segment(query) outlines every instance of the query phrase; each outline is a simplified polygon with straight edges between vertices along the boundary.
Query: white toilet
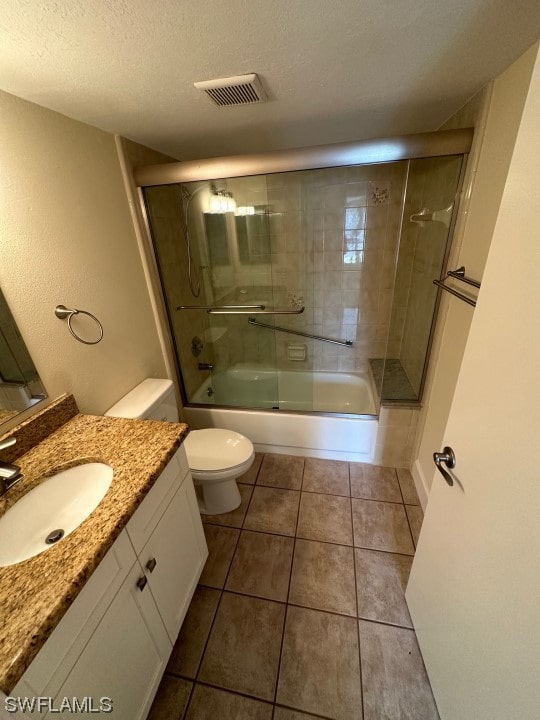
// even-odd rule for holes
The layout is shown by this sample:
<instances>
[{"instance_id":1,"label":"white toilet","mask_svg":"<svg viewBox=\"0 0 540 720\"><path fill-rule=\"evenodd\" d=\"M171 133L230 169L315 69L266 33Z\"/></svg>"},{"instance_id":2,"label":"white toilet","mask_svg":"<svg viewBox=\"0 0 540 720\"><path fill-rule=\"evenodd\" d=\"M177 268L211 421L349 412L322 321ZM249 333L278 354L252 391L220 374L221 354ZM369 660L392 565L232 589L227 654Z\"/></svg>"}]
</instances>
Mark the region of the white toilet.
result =
<instances>
[{"instance_id":1,"label":"white toilet","mask_svg":"<svg viewBox=\"0 0 540 720\"><path fill-rule=\"evenodd\" d=\"M184 442L188 462L197 492L201 514L219 514L232 511L240 505L241 499L236 480L251 467L254 459L254 450L252 442L241 434L228 430L216 428L191 431ZM168 380L149 378L140 383L106 412L105 416L178 422L178 413L172 381Z\"/></svg>"}]
</instances>

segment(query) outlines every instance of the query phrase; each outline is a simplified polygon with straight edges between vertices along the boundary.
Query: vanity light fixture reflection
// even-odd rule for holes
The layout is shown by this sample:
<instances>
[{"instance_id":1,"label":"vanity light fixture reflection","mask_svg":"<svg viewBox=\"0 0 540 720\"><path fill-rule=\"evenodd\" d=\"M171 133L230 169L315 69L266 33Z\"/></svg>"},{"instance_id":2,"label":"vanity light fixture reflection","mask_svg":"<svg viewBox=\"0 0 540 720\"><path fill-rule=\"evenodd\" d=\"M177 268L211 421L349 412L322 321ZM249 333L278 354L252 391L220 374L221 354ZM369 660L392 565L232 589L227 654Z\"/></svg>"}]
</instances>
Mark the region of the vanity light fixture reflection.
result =
<instances>
[{"instance_id":1,"label":"vanity light fixture reflection","mask_svg":"<svg viewBox=\"0 0 540 720\"><path fill-rule=\"evenodd\" d=\"M224 190L218 190L212 185L212 194L210 197L208 212L211 214L222 214L230 212L235 212L237 208L234 198L231 192Z\"/></svg>"}]
</instances>

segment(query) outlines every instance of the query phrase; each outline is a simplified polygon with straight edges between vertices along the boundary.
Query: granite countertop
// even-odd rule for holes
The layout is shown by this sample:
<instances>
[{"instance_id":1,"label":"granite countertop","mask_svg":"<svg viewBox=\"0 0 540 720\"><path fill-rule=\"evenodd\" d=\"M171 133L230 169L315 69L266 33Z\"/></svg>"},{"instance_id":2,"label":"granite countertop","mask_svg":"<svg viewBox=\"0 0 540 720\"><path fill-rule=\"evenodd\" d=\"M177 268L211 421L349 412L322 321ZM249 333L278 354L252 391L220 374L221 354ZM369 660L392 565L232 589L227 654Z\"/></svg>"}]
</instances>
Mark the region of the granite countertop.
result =
<instances>
[{"instance_id":1,"label":"granite countertop","mask_svg":"<svg viewBox=\"0 0 540 720\"><path fill-rule=\"evenodd\" d=\"M40 483L45 476L64 468L85 462L97 461L109 464L114 470L112 484L98 507L78 528L62 541L41 554L15 565L0 568L0 689L9 694L115 540L189 432L187 424L133 420L76 414L15 460L24 473L24 479L0 499L0 516L28 491ZM12 434L17 435L17 427Z\"/></svg>"}]
</instances>

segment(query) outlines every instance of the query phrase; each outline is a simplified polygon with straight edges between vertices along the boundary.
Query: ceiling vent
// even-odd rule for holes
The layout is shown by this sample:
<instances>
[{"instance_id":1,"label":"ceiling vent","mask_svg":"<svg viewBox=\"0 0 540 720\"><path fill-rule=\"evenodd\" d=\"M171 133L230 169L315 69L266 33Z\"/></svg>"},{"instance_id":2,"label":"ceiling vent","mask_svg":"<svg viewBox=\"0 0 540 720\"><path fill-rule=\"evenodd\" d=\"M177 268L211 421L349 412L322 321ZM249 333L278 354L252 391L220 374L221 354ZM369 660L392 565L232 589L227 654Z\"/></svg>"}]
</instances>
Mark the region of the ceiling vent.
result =
<instances>
[{"instance_id":1,"label":"ceiling vent","mask_svg":"<svg viewBox=\"0 0 540 720\"><path fill-rule=\"evenodd\" d=\"M225 106L233 106L257 103L267 101L267 96L257 75L255 74L244 75L199 82L194 83L194 86L209 97L215 105L222 107Z\"/></svg>"}]
</instances>

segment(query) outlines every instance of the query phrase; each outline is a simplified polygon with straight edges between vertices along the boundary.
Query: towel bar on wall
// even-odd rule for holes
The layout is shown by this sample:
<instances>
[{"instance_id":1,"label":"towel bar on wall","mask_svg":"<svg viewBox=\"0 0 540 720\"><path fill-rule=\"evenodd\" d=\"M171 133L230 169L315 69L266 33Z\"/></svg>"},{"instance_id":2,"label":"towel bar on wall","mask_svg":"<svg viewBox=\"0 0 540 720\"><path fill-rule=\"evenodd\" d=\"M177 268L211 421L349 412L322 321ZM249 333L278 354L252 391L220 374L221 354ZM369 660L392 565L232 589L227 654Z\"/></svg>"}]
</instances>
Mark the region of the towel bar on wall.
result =
<instances>
[{"instance_id":1,"label":"towel bar on wall","mask_svg":"<svg viewBox=\"0 0 540 720\"><path fill-rule=\"evenodd\" d=\"M447 271L445 279L448 278L453 278L479 289L482 286L480 282L465 275L465 266L461 266L455 270ZM476 306L476 300L463 294L457 290L445 284L443 280L434 279L432 283L461 300L474 307Z\"/></svg>"}]
</instances>

